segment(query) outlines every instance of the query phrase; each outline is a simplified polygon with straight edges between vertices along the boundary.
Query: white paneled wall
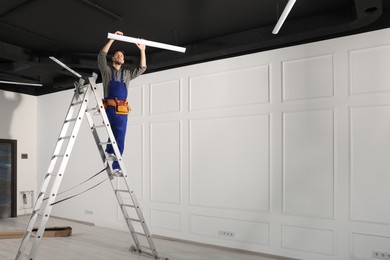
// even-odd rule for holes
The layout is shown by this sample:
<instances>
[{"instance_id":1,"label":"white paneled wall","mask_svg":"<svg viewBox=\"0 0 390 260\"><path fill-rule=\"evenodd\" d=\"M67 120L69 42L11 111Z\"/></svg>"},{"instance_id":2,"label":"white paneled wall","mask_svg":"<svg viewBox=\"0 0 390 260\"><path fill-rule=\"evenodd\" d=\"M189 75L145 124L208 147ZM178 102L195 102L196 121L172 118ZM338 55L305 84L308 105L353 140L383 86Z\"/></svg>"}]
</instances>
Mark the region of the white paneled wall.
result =
<instances>
[{"instance_id":1,"label":"white paneled wall","mask_svg":"<svg viewBox=\"0 0 390 260\"><path fill-rule=\"evenodd\" d=\"M36 176L37 160L37 115L37 99L33 96L17 93L0 90L0 139L8 139L17 140L17 192L17 214L30 214L33 208L27 208L22 204L23 200L20 192L26 192L35 191L37 188ZM21 154L27 154L28 159L21 159ZM36 196L34 192L31 195Z\"/></svg>"},{"instance_id":2,"label":"white paneled wall","mask_svg":"<svg viewBox=\"0 0 390 260\"><path fill-rule=\"evenodd\" d=\"M390 192L388 188L390 177L390 33L390 29L221 60L143 75L131 83L129 100L133 109L129 121L124 158L132 182L151 230L155 234L199 242L304 259L371 259L373 250L390 253ZM59 205L54 214L79 219L114 228L124 228L124 223L107 186L92 192L88 197L69 204ZM79 170L82 176L98 167L97 163L88 165L74 159L70 168ZM88 137L80 140L85 144L78 153L95 154ZM49 112L42 111L41 120L50 122ZM44 106L48 99L39 98L38 106ZM85 215L86 210L95 214ZM44 146L50 151L53 146Z\"/></svg>"}]
</instances>

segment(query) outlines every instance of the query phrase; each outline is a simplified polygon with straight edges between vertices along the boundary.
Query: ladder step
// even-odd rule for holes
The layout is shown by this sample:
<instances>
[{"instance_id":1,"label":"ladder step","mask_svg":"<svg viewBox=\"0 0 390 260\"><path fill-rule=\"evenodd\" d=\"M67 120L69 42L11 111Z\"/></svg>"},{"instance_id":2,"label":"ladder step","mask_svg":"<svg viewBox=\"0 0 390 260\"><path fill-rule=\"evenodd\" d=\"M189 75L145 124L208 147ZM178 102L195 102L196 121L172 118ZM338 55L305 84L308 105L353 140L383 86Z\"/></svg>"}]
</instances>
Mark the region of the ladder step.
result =
<instances>
[{"instance_id":1,"label":"ladder step","mask_svg":"<svg viewBox=\"0 0 390 260\"><path fill-rule=\"evenodd\" d=\"M78 118L70 118L72 119L65 120L64 123L68 123L76 121Z\"/></svg>"},{"instance_id":2,"label":"ladder step","mask_svg":"<svg viewBox=\"0 0 390 260\"><path fill-rule=\"evenodd\" d=\"M142 253L150 256L155 258L156 260L157 258L157 256L155 251L152 251L155 253L146 252L142 252Z\"/></svg>"},{"instance_id":3,"label":"ladder step","mask_svg":"<svg viewBox=\"0 0 390 260\"><path fill-rule=\"evenodd\" d=\"M141 236L148 237L145 233L138 232L136 231L132 231L131 233Z\"/></svg>"},{"instance_id":4,"label":"ladder step","mask_svg":"<svg viewBox=\"0 0 390 260\"><path fill-rule=\"evenodd\" d=\"M152 252L156 251L155 250L155 249L150 248L152 247L142 246L144 245L139 245L139 248L148 250Z\"/></svg>"},{"instance_id":5,"label":"ladder step","mask_svg":"<svg viewBox=\"0 0 390 260\"><path fill-rule=\"evenodd\" d=\"M29 257L29 254L24 252L21 252L22 255L26 257Z\"/></svg>"},{"instance_id":6,"label":"ladder step","mask_svg":"<svg viewBox=\"0 0 390 260\"><path fill-rule=\"evenodd\" d=\"M141 223L141 220L139 219L129 218L125 218L130 221L137 222Z\"/></svg>"},{"instance_id":7,"label":"ladder step","mask_svg":"<svg viewBox=\"0 0 390 260\"><path fill-rule=\"evenodd\" d=\"M65 154L56 154L58 155L53 155L53 158L58 158L65 157Z\"/></svg>"},{"instance_id":8,"label":"ladder step","mask_svg":"<svg viewBox=\"0 0 390 260\"><path fill-rule=\"evenodd\" d=\"M106 125L102 124L104 125L95 125L91 128L93 129L102 128L102 127L106 127Z\"/></svg>"},{"instance_id":9,"label":"ladder step","mask_svg":"<svg viewBox=\"0 0 390 260\"><path fill-rule=\"evenodd\" d=\"M97 110L97 107L92 107L94 108L89 108L85 111L88 112Z\"/></svg>"},{"instance_id":10,"label":"ladder step","mask_svg":"<svg viewBox=\"0 0 390 260\"><path fill-rule=\"evenodd\" d=\"M35 232L27 230L25 232L27 233L25 234L24 235L25 238L28 234L30 237L34 237L35 239L36 236L36 232L34 231Z\"/></svg>"},{"instance_id":11,"label":"ladder step","mask_svg":"<svg viewBox=\"0 0 390 260\"><path fill-rule=\"evenodd\" d=\"M101 146L109 144L112 144L112 142L100 142L99 145Z\"/></svg>"},{"instance_id":12,"label":"ladder step","mask_svg":"<svg viewBox=\"0 0 390 260\"><path fill-rule=\"evenodd\" d=\"M114 191L116 191L116 193L122 192L125 193L130 193L129 190L122 189L118 189Z\"/></svg>"},{"instance_id":13,"label":"ladder step","mask_svg":"<svg viewBox=\"0 0 390 260\"><path fill-rule=\"evenodd\" d=\"M59 137L58 140L62 140L69 139L72 137L70 136L65 136L63 137Z\"/></svg>"},{"instance_id":14,"label":"ladder step","mask_svg":"<svg viewBox=\"0 0 390 260\"><path fill-rule=\"evenodd\" d=\"M71 106L75 106L83 103L83 101L79 101L72 103Z\"/></svg>"},{"instance_id":15,"label":"ladder step","mask_svg":"<svg viewBox=\"0 0 390 260\"><path fill-rule=\"evenodd\" d=\"M135 205L127 204L121 204L121 206L128 207L135 208Z\"/></svg>"}]
</instances>

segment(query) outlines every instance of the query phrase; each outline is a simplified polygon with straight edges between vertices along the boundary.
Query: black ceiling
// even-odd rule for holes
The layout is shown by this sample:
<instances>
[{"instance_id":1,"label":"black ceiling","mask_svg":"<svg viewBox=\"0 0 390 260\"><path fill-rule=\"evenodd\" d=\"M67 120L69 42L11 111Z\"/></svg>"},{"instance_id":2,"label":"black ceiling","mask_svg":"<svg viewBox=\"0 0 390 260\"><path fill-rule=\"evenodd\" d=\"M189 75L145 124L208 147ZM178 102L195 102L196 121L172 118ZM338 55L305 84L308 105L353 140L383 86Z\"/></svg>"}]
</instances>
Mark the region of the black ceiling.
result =
<instances>
[{"instance_id":1,"label":"black ceiling","mask_svg":"<svg viewBox=\"0 0 390 260\"><path fill-rule=\"evenodd\" d=\"M288 0L144 0L140 1L124 0L0 0L0 81L14 81L44 84L42 87L35 87L0 83L0 89L34 95L41 95L73 88L73 83L77 78L54 62L48 56L54 56L82 75L88 76L97 71L96 54L107 41L107 33L121 30L128 36L180 46L187 48L186 53L182 53L147 47L148 73L195 63L272 49L390 27L390 0L327 0L323 1L297 0L283 27L277 35L272 35L272 30L276 23ZM113 48L123 48L126 52L126 66L133 67L138 63L138 49L134 44L115 42Z\"/></svg>"}]
</instances>

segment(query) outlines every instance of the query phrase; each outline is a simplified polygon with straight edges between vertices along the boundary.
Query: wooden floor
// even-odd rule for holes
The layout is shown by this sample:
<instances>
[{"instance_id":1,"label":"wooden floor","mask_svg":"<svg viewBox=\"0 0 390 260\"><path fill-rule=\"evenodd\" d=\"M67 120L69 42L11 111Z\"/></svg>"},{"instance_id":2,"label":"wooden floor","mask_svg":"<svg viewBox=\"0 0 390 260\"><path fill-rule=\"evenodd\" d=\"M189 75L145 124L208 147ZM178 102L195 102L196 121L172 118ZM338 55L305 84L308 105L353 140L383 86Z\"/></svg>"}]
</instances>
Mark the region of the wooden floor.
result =
<instances>
[{"instance_id":1,"label":"wooden floor","mask_svg":"<svg viewBox=\"0 0 390 260\"><path fill-rule=\"evenodd\" d=\"M83 223L51 217L46 227L55 227L68 226L72 227L72 235L68 237L44 237L40 245L36 260L87 260L91 259L98 260L105 260L109 259L122 260L131 260L135 259L144 260L153 259L153 258L128 251L132 243L130 233L90 225ZM152 238L159 253L160 258L165 257L171 260L263 260L285 259L287 258L274 258L269 256L249 253L216 247L159 238ZM21 241L21 237L16 239L0 239L0 260L14 260ZM25 230L29 216L22 216L17 218L4 219L0 219L0 230Z\"/></svg>"}]
</instances>

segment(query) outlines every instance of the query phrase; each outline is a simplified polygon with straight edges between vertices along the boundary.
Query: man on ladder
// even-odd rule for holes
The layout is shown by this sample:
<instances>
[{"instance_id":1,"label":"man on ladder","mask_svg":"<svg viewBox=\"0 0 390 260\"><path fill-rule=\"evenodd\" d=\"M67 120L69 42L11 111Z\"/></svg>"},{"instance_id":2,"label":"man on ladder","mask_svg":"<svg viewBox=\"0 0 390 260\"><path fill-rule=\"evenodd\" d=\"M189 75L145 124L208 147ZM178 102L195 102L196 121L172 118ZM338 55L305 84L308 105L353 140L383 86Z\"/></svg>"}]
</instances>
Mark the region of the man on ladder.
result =
<instances>
[{"instance_id":1,"label":"man on ladder","mask_svg":"<svg viewBox=\"0 0 390 260\"><path fill-rule=\"evenodd\" d=\"M130 110L127 100L129 81L142 74L146 69L146 54L145 52L146 46L141 44L136 44L140 51L140 60L139 67L133 70L126 70L121 68L124 63L124 52L120 50L117 50L112 57L112 68L107 63L107 55L110 48L114 41L112 38L103 46L98 55L98 66L101 73L104 92L104 98L103 103L105 107L108 118L120 152L123 155L125 138L127 126L127 117ZM112 145L108 144L106 148L107 157L113 159L112 167L114 176L122 176L122 172L117 161L115 159L114 151ZM123 35L123 33L119 31L114 33L118 35Z\"/></svg>"}]
</instances>

